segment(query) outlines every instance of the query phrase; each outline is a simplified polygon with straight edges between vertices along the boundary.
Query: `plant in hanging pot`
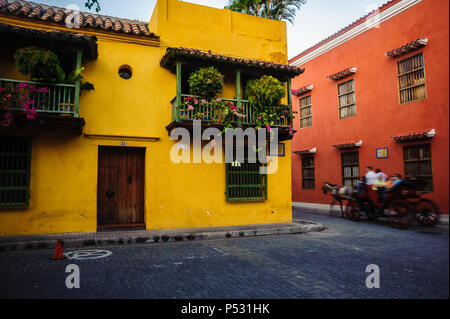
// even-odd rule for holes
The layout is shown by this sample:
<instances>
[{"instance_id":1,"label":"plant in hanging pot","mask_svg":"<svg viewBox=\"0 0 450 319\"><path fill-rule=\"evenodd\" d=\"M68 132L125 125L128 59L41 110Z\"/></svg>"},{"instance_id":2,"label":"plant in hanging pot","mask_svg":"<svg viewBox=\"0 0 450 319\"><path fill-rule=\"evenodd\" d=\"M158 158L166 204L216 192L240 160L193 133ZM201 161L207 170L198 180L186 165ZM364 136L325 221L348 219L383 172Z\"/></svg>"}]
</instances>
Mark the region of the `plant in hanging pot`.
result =
<instances>
[{"instance_id":1,"label":"plant in hanging pot","mask_svg":"<svg viewBox=\"0 0 450 319\"><path fill-rule=\"evenodd\" d=\"M25 75L31 74L31 81L51 83L63 83L66 77L58 56L55 52L35 47L29 47L23 48L17 50L14 56L15 61L15 65L20 72Z\"/></svg>"}]
</instances>

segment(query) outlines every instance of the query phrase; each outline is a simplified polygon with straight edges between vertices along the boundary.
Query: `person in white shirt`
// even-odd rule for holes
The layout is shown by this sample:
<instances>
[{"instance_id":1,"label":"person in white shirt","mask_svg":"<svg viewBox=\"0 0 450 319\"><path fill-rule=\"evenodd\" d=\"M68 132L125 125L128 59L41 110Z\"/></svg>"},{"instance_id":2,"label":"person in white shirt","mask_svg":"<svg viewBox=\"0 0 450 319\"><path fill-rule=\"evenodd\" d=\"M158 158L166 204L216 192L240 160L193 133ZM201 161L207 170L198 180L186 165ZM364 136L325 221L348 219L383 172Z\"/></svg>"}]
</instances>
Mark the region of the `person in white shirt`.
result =
<instances>
[{"instance_id":1,"label":"person in white shirt","mask_svg":"<svg viewBox=\"0 0 450 319\"><path fill-rule=\"evenodd\" d=\"M367 166L367 172L365 176L367 186L368 185L372 185L378 179L378 175L373 171L373 167L369 166L368 168Z\"/></svg>"},{"instance_id":2,"label":"person in white shirt","mask_svg":"<svg viewBox=\"0 0 450 319\"><path fill-rule=\"evenodd\" d=\"M387 181L388 177L385 173L383 173L381 169L377 168L379 169L375 169L377 170L375 171L379 179L381 176L381 180L385 182Z\"/></svg>"}]
</instances>

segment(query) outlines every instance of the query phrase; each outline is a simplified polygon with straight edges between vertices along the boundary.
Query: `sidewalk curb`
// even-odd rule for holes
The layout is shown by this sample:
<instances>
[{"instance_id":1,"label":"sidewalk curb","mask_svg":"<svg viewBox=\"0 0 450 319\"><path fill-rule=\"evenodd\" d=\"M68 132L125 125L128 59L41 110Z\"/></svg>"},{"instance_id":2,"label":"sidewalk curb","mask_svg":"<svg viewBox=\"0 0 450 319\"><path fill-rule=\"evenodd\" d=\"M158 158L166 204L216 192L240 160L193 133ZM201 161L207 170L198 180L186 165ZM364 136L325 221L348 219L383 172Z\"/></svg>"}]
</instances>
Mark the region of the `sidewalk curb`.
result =
<instances>
[{"instance_id":1,"label":"sidewalk curb","mask_svg":"<svg viewBox=\"0 0 450 319\"><path fill-rule=\"evenodd\" d=\"M249 229L210 231L188 232L179 232L167 233L167 231L148 231L148 236L123 236L123 233L115 235L112 231L109 237L95 238L95 232L92 238L86 237L82 239L64 239L64 235L60 236L64 249L71 248L87 248L107 246L133 245L140 244L152 244L188 241L236 238L298 234L312 232L319 232L328 228L321 224L305 221L296 221L291 223L293 226L284 226L269 228L264 228L263 224L260 229ZM35 241L22 241L6 243L0 243L0 252L11 251L28 251L42 249L54 249L58 238L50 239Z\"/></svg>"}]
</instances>

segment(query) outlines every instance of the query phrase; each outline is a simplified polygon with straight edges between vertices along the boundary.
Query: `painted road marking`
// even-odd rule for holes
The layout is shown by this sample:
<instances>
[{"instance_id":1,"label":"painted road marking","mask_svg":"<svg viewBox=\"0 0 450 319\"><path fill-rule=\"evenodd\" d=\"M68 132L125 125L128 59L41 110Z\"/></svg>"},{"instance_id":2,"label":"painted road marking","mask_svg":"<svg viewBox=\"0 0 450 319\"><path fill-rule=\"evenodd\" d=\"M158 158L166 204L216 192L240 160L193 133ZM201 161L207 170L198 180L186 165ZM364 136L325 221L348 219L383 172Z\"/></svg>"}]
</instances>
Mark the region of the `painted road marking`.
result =
<instances>
[{"instance_id":1,"label":"painted road marking","mask_svg":"<svg viewBox=\"0 0 450 319\"><path fill-rule=\"evenodd\" d=\"M111 251L103 250L82 250L84 251L79 251L69 252L64 254L67 258L77 260L90 260L104 258L108 257L113 254L112 253Z\"/></svg>"}]
</instances>

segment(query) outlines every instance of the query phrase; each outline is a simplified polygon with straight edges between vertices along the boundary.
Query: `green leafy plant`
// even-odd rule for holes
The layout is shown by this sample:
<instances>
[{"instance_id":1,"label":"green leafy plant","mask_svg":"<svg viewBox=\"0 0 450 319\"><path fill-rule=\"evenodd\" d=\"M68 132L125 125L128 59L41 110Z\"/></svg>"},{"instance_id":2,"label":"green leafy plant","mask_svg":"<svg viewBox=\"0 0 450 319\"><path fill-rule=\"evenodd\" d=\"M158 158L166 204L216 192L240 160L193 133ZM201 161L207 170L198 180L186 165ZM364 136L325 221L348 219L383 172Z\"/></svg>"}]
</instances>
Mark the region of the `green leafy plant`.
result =
<instances>
[{"instance_id":1,"label":"green leafy plant","mask_svg":"<svg viewBox=\"0 0 450 319\"><path fill-rule=\"evenodd\" d=\"M222 92L224 85L224 76L214 67L205 67L192 72L188 80L190 94L195 95L207 100L211 100L215 98L218 93Z\"/></svg>"},{"instance_id":2,"label":"green leafy plant","mask_svg":"<svg viewBox=\"0 0 450 319\"><path fill-rule=\"evenodd\" d=\"M248 14L271 19L276 20L284 20L288 21L293 24L294 22L297 11L302 5L306 4L306 0L229 0L229 5L224 7L230 10Z\"/></svg>"},{"instance_id":3,"label":"green leafy plant","mask_svg":"<svg viewBox=\"0 0 450 319\"><path fill-rule=\"evenodd\" d=\"M81 69L76 69L72 71L68 78L68 79L67 83L71 83L72 84L78 82L76 81L80 81L81 85L81 90L85 90L87 91L91 90L95 90L95 88L93 84L89 82L83 82L83 77L81 73L84 71L84 67L79 68Z\"/></svg>"},{"instance_id":4,"label":"green leafy plant","mask_svg":"<svg viewBox=\"0 0 450 319\"><path fill-rule=\"evenodd\" d=\"M271 108L279 106L281 100L285 95L285 91L281 82L275 78L271 76L264 76L259 79L251 80L247 83L246 88L246 96L249 101L251 106L260 112L266 112Z\"/></svg>"},{"instance_id":5,"label":"green leafy plant","mask_svg":"<svg viewBox=\"0 0 450 319\"><path fill-rule=\"evenodd\" d=\"M30 74L33 81L41 82L56 83L54 82L63 83L65 80L65 73L61 65L61 63L56 53L52 51L34 47L28 47L17 50L14 56L15 60L15 65L20 72L25 75Z\"/></svg>"},{"instance_id":6,"label":"green leafy plant","mask_svg":"<svg viewBox=\"0 0 450 319\"><path fill-rule=\"evenodd\" d=\"M100 4L99 4L98 0L86 0L85 4L85 8L86 7L91 10L94 5L95 7L95 11L98 12L101 10Z\"/></svg>"}]
</instances>

